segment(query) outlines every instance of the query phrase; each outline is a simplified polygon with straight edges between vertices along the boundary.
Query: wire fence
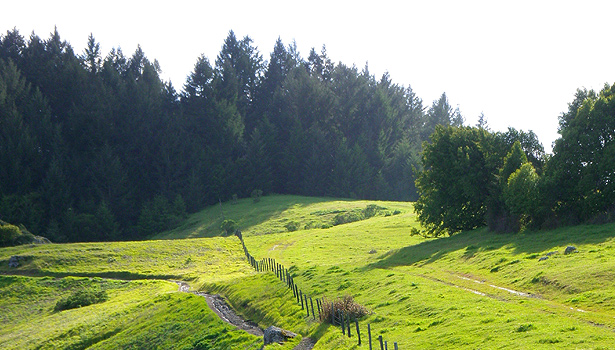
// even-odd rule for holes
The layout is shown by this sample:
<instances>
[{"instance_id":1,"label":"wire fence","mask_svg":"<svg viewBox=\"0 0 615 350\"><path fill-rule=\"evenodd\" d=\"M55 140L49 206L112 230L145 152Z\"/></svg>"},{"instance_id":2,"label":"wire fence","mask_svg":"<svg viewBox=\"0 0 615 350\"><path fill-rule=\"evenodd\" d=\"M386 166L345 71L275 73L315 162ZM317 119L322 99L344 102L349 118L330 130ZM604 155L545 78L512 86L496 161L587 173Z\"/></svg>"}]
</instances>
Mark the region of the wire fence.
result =
<instances>
[{"instance_id":1,"label":"wire fence","mask_svg":"<svg viewBox=\"0 0 615 350\"><path fill-rule=\"evenodd\" d=\"M293 292L293 295L297 302L306 313L306 317L314 320L318 317L319 322L325 322L329 321L333 325L341 328L342 335L352 338L354 333L357 339L358 345L362 345L360 322L357 318L351 319L351 315L342 309L335 309L333 305L329 313L330 319L324 319L324 298L315 298L305 293L295 282L293 277L286 267L275 260L271 258L263 258L258 260L250 254L241 235L237 234L240 240L247 259L251 266L258 272L273 272L281 282L285 283L287 287ZM378 335L375 339L375 344L381 350L389 350L388 346L389 342L384 339L382 335ZM367 323L366 329L368 338L367 341L370 350L373 350L373 344L371 324ZM391 350L398 350L398 343L393 341Z\"/></svg>"}]
</instances>

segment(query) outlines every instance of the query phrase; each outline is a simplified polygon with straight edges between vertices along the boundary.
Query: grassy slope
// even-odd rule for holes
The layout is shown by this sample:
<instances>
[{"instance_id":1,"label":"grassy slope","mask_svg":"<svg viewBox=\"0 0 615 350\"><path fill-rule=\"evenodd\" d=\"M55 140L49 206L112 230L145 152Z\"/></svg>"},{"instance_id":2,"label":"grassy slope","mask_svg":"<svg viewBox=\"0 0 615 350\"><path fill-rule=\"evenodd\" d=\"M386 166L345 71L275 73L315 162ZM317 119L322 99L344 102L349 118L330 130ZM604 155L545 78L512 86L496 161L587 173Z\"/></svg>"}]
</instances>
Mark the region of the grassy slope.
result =
<instances>
[{"instance_id":1,"label":"grassy slope","mask_svg":"<svg viewBox=\"0 0 615 350\"><path fill-rule=\"evenodd\" d=\"M615 225L583 226L552 231L509 235L495 235L481 230L435 240L408 236L409 228L416 224L411 210L399 204L402 214L390 217L378 217L325 230L310 230L246 237L246 244L257 258L271 256L297 272L296 280L311 295L333 297L349 293L375 313L368 319L377 333L405 348L415 347L424 348L442 347L531 348L549 347L568 348L609 348L615 341L614 287L612 283ZM566 245L575 245L580 251L570 255L562 254ZM532 296L520 296L500 288L506 288L532 294ZM537 260L551 251L559 251L545 261ZM333 348L322 341L321 348Z\"/></svg>"},{"instance_id":2,"label":"grassy slope","mask_svg":"<svg viewBox=\"0 0 615 350\"><path fill-rule=\"evenodd\" d=\"M257 203L246 199L209 208L192 216L179 229L161 234L155 238L211 237L220 233L219 227L223 218L237 220L251 253L258 258L271 256L292 269L301 288L311 295L332 297L350 294L374 312L361 324L364 335L369 321L375 336L381 334L386 340L398 342L400 348L610 348L615 341L615 316L612 279L615 225L584 226L545 232L514 235L495 235L480 230L446 238L431 240L409 236L409 229L416 224L410 203L375 202L380 206L401 214L387 217L379 216L363 221L322 229L331 225L335 216L341 212L361 209L371 202L285 196L270 196ZM66 276L74 273L107 277L151 278L162 277L193 279L193 284L226 295L233 306L264 327L274 324L319 338L316 349L357 349L355 341L342 337L337 329L320 326L304 316L299 306L292 303L292 294L271 274L255 274L244 262L236 237L99 244L61 245L0 249L0 272L8 273L7 260L12 255L31 256L21 272L36 275ZM577 246L579 253L563 256L563 249L570 244ZM496 287L502 287L533 294L520 296ZM300 230L288 233L285 226L292 221ZM140 337L126 335L111 338L118 342ZM543 261L537 260L551 250L560 252ZM155 329L158 323L153 322L149 329ZM0 301L0 309L9 305ZM8 335L0 332L0 340ZM28 306L28 313L36 308Z\"/></svg>"},{"instance_id":3,"label":"grassy slope","mask_svg":"<svg viewBox=\"0 0 615 350\"><path fill-rule=\"evenodd\" d=\"M0 331L0 348L5 349L116 349L120 348L163 349L259 349L262 345L262 339L237 330L221 321L208 307L204 298L178 292L178 287L175 283L157 280L137 280L162 278L188 280L194 285L205 282L212 283L253 275L254 271L246 264L237 237L194 240L70 244L14 247L0 249L0 271L4 274L16 273L28 276L50 276L46 277L24 277L0 276L0 303L2 327ZM107 289L110 299L106 302L77 309L58 312L53 311L56 302L74 290L93 287ZM8 268L8 259L15 254L26 258L17 269ZM100 276L93 279L84 277L64 277L64 276ZM115 278L132 280L128 281L114 280Z\"/></svg>"},{"instance_id":4,"label":"grassy slope","mask_svg":"<svg viewBox=\"0 0 615 350\"><path fill-rule=\"evenodd\" d=\"M0 287L2 315L1 319L3 326L0 330L0 349L119 349L123 348L144 349L195 349L200 344L209 344L219 349L258 349L263 342L259 338L235 330L221 321L208 307L204 299L190 294L177 293L177 284L163 281L123 281L69 277L58 279L47 277L12 277L0 276ZM74 290L93 287L107 290L110 299L104 303L58 312L53 310L57 300Z\"/></svg>"}]
</instances>

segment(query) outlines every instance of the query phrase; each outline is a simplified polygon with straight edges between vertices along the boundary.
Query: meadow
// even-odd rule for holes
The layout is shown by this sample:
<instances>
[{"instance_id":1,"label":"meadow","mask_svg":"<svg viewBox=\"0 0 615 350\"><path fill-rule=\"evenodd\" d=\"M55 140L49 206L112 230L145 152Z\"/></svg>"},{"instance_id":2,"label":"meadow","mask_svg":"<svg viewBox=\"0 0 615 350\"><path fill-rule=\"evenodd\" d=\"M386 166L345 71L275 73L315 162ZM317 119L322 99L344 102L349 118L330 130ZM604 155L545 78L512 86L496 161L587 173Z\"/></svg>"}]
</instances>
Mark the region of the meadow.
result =
<instances>
[{"instance_id":1,"label":"meadow","mask_svg":"<svg viewBox=\"0 0 615 350\"><path fill-rule=\"evenodd\" d=\"M246 262L239 240L234 236L222 237L221 222L228 219L236 221L251 254L257 258L274 258L287 267L304 292L312 296L332 298L349 295L371 311L359 324L364 338L370 323L373 336L397 343L400 349L464 348L553 349L610 349L615 343L615 286L613 282L615 224L579 226L548 231L495 234L482 229L436 239L411 234L411 228L419 228L411 203L343 200L292 196L265 196L258 203L248 199L223 203L193 214L178 229L158 234L148 241L24 246L0 249L0 318L5 326L0 332L0 347L9 349L60 348L80 349L143 348L245 349L262 347L262 340L223 324L200 297L179 292L172 280L188 281L195 289L222 294L236 311L265 328L273 324L318 340L314 349L360 349L355 338L344 337L339 329L306 317L290 291L271 273L258 273ZM52 309L63 295L79 288L106 289L110 300L94 305L58 312ZM24 256L20 268L8 268L8 259L15 255ZM267 346L272 349L292 349L301 337L288 344ZM574 254L563 254L569 244L578 248Z\"/></svg>"}]
</instances>

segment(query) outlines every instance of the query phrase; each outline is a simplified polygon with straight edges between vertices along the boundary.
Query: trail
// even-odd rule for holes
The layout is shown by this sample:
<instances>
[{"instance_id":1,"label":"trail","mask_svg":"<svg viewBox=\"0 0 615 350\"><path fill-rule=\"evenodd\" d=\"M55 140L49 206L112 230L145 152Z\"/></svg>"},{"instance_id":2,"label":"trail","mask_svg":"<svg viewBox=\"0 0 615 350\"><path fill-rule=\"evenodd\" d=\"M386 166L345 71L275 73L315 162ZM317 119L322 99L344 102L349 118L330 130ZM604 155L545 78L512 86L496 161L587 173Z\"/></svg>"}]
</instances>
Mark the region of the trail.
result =
<instances>
[{"instance_id":1,"label":"trail","mask_svg":"<svg viewBox=\"0 0 615 350\"><path fill-rule=\"evenodd\" d=\"M451 271L447 271L451 278L447 278L442 275L443 279L420 273L415 275L440 283L444 284L484 297L504 302L509 302L523 298L540 300L545 307L538 311L552 314L556 314L565 317L571 317L593 326L607 328L615 332L615 324L608 322L605 323L596 321L596 318L606 320L612 317L596 311L589 311L569 306L534 293L524 292L496 285L485 280L479 280L466 275ZM468 286L455 282L455 279L476 283L479 289L468 288ZM507 295L514 298L507 297Z\"/></svg>"},{"instance_id":2,"label":"trail","mask_svg":"<svg viewBox=\"0 0 615 350\"><path fill-rule=\"evenodd\" d=\"M173 281L178 284L180 292L191 293L205 298L207 303L211 310L215 312L223 321L249 333L258 336L263 336L263 331L256 323L244 319L235 313L220 295L214 295L200 292L192 291L190 287L187 283L179 281Z\"/></svg>"},{"instance_id":3,"label":"trail","mask_svg":"<svg viewBox=\"0 0 615 350\"><path fill-rule=\"evenodd\" d=\"M232 325L251 334L262 337L264 334L262 329L255 323L244 319L235 313L220 295L214 295L202 292L192 291L190 287L187 283L180 281L172 281L178 284L180 292L191 293L205 298L210 309L216 313L223 321ZM315 346L316 340L305 336L301 341L293 350L311 350Z\"/></svg>"}]
</instances>

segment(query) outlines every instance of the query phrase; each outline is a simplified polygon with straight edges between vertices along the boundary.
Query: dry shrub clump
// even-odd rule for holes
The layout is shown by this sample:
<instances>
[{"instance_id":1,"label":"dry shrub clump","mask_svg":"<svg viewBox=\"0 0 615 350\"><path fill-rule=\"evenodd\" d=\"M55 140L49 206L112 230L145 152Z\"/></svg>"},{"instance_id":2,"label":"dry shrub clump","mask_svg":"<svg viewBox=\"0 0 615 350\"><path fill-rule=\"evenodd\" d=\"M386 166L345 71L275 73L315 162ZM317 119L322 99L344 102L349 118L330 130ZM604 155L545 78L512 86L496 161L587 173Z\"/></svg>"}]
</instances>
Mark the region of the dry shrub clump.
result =
<instances>
[{"instance_id":1,"label":"dry shrub clump","mask_svg":"<svg viewBox=\"0 0 615 350\"><path fill-rule=\"evenodd\" d=\"M331 323L333 312L335 312L336 323L339 322L341 312L343 312L345 318L358 319L368 314L370 312L365 307L355 302L352 296L346 294L346 296L332 300L330 300L325 297L324 296L322 304L321 321Z\"/></svg>"}]
</instances>

